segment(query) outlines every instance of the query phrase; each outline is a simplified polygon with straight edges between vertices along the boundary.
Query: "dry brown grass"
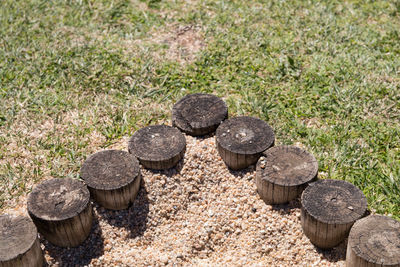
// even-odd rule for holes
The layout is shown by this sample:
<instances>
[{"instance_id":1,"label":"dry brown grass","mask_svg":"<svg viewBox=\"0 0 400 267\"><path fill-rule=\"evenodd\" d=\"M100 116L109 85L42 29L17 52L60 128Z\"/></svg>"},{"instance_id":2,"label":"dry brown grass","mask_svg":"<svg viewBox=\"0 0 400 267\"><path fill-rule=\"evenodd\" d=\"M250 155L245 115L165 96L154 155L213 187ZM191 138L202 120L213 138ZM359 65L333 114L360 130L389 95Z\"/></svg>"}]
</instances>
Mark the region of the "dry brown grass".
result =
<instances>
[{"instance_id":1,"label":"dry brown grass","mask_svg":"<svg viewBox=\"0 0 400 267\"><path fill-rule=\"evenodd\" d=\"M112 125L113 119L112 114L116 114L118 110L125 109L124 116L130 116L129 108L136 114L144 114L138 117L137 129L144 126L149 118L154 117L166 108L164 103L158 103L145 101L132 97L127 107L120 107L118 103L114 103L108 94L98 94L87 108L69 110L58 115L58 118L48 117L36 120L27 120L26 115L23 111L16 116L7 137L4 133L0 133L9 140L2 150L2 156L0 160L0 173L12 173L13 179L0 184L1 197L4 201L2 209L8 212L8 209L24 206L26 199L25 194L30 192L37 182L54 177L76 177L79 172L80 163L79 159L83 160L87 156L99 150L106 149L121 149L126 150L127 141L135 129L133 128L123 137L108 141L98 125ZM65 154L59 154L54 151L53 145L59 145L65 150ZM88 133L82 136L78 131L83 128L89 128ZM72 152L77 155L78 159L71 159L69 153ZM157 123L162 121L153 121Z\"/></svg>"}]
</instances>

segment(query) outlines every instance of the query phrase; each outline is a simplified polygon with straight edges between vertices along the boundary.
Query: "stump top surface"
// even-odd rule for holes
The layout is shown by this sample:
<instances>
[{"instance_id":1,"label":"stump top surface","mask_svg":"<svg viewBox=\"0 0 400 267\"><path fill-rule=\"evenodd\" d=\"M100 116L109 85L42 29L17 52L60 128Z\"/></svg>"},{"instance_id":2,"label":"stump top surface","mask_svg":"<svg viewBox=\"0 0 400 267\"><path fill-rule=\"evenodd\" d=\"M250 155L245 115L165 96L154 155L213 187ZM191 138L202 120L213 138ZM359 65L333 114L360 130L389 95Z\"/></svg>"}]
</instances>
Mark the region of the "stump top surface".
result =
<instances>
[{"instance_id":1,"label":"stump top surface","mask_svg":"<svg viewBox=\"0 0 400 267\"><path fill-rule=\"evenodd\" d=\"M371 263L387 266L396 265L400 265L400 222L388 217L380 215L371 215L356 222L352 228L349 235L349 245L351 244L352 249L358 256Z\"/></svg>"},{"instance_id":2,"label":"stump top surface","mask_svg":"<svg viewBox=\"0 0 400 267\"><path fill-rule=\"evenodd\" d=\"M218 126L228 115L228 109L224 101L220 98L214 95L208 94L197 93L188 95L179 100L174 106L172 110L172 120L175 126L182 130L184 132L192 135L196 135L198 129L206 129L213 126ZM201 134L205 134L210 133L201 131Z\"/></svg>"},{"instance_id":3,"label":"stump top surface","mask_svg":"<svg viewBox=\"0 0 400 267\"><path fill-rule=\"evenodd\" d=\"M304 191L301 198L302 205L312 217L321 222L331 224L345 224L353 222L362 217L365 213L367 206L367 201L362 191L352 184L346 181L338 180L325 179L310 184Z\"/></svg>"},{"instance_id":4,"label":"stump top surface","mask_svg":"<svg viewBox=\"0 0 400 267\"><path fill-rule=\"evenodd\" d=\"M158 161L169 160L169 159L178 155L185 149L186 145L186 140L183 134L176 128L170 126L164 125L153 125L141 129L135 132L129 141L128 146L129 152L136 156L139 160Z\"/></svg>"},{"instance_id":5,"label":"stump top surface","mask_svg":"<svg viewBox=\"0 0 400 267\"><path fill-rule=\"evenodd\" d=\"M26 252L31 248L37 237L37 231L36 227L30 219L26 217L22 216L10 216L12 215L0 215L0 262L7 261L13 259L22 254Z\"/></svg>"},{"instance_id":6,"label":"stump top surface","mask_svg":"<svg viewBox=\"0 0 400 267\"><path fill-rule=\"evenodd\" d=\"M260 153L264 151L273 145L275 139L273 129L264 121L257 118L245 116L241 116L239 117L234 117L223 122L218 128L216 132L216 139L217 143L230 152L241 154L247 154L245 155Z\"/></svg>"},{"instance_id":7,"label":"stump top surface","mask_svg":"<svg viewBox=\"0 0 400 267\"><path fill-rule=\"evenodd\" d=\"M77 215L86 208L90 199L90 194L86 185L79 180L67 178L54 178L45 181L35 187L29 195L27 204L28 208L28 212L41 219L55 221L68 219Z\"/></svg>"},{"instance_id":8,"label":"stump top surface","mask_svg":"<svg viewBox=\"0 0 400 267\"><path fill-rule=\"evenodd\" d=\"M277 146L269 149L263 153L263 157L260 158L257 164L257 170L260 174L262 178L274 184L285 186L297 186L311 181L316 177L318 170L318 163L314 156L308 152L298 147L292 146Z\"/></svg>"},{"instance_id":9,"label":"stump top surface","mask_svg":"<svg viewBox=\"0 0 400 267\"><path fill-rule=\"evenodd\" d=\"M91 155L86 160L83 164L80 173L81 177L89 187L102 190L111 190L120 188L129 184L139 175L140 170L138 161L135 156L125 151L117 150L104 150Z\"/></svg>"}]
</instances>

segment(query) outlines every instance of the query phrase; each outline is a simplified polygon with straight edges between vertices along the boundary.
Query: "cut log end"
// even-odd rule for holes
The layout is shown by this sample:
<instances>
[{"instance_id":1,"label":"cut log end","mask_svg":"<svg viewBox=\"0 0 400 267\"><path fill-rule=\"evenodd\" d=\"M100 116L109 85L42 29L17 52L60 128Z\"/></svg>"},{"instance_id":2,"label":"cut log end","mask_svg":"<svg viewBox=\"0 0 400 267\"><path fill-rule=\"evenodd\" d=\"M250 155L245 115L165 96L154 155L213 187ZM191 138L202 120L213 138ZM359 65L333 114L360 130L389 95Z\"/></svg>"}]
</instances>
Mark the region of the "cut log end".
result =
<instances>
[{"instance_id":1,"label":"cut log end","mask_svg":"<svg viewBox=\"0 0 400 267\"><path fill-rule=\"evenodd\" d=\"M223 122L218 128L216 132L216 141L218 150L221 157L229 168L236 170L243 169L253 164L255 164L263 152L274 144L274 138L275 140L273 129L265 122L259 119L252 117L243 116L241 117L234 117Z\"/></svg>"},{"instance_id":2,"label":"cut log end","mask_svg":"<svg viewBox=\"0 0 400 267\"><path fill-rule=\"evenodd\" d=\"M21 216L13 216L5 214L7 215L0 215L0 266L12 266L41 267L43 263L43 255L37 235L37 230L33 222L29 218Z\"/></svg>"},{"instance_id":3,"label":"cut log end","mask_svg":"<svg viewBox=\"0 0 400 267\"><path fill-rule=\"evenodd\" d=\"M347 236L350 229L354 222L362 217L365 213L367 206L367 201L361 190L352 184L345 181L337 180L327 180L318 181L310 184L304 191L301 198L302 205L301 214L301 222L304 233L310 240L313 244L321 248L331 248L342 242Z\"/></svg>"},{"instance_id":4,"label":"cut log end","mask_svg":"<svg viewBox=\"0 0 400 267\"><path fill-rule=\"evenodd\" d=\"M388 217L379 215L371 215L356 222L350 232L348 241L346 261L346 265L349 267L386 266L400 266L400 222Z\"/></svg>"},{"instance_id":5,"label":"cut log end","mask_svg":"<svg viewBox=\"0 0 400 267\"><path fill-rule=\"evenodd\" d=\"M228 114L228 110L224 101L215 95L198 93L188 95L179 100L174 106L172 112L172 125L176 127L187 134L194 136L199 136L209 134L215 131L221 122L227 118Z\"/></svg>"},{"instance_id":6,"label":"cut log end","mask_svg":"<svg viewBox=\"0 0 400 267\"><path fill-rule=\"evenodd\" d=\"M318 170L318 164L314 156L306 151L300 148L292 146L277 146L269 149L262 154L264 154L258 161L256 170L256 182L257 190L261 198L268 204L279 204L286 203L294 199L300 195L308 183L316 179Z\"/></svg>"},{"instance_id":7,"label":"cut log end","mask_svg":"<svg viewBox=\"0 0 400 267\"><path fill-rule=\"evenodd\" d=\"M75 247L82 243L88 236L90 232L92 223L92 207L90 203L90 194L88 189L85 184L75 179L63 178L65 179L55 178L43 182L34 188L34 190L29 194L27 206L29 214L39 231L47 240L56 245L62 247Z\"/></svg>"},{"instance_id":8,"label":"cut log end","mask_svg":"<svg viewBox=\"0 0 400 267\"><path fill-rule=\"evenodd\" d=\"M133 202L138 192L140 184L140 170L139 163L135 156L127 152L118 150L104 150L91 155L83 164L81 170L80 175L87 185L94 200L105 208L116 210L128 208Z\"/></svg>"},{"instance_id":9,"label":"cut log end","mask_svg":"<svg viewBox=\"0 0 400 267\"><path fill-rule=\"evenodd\" d=\"M136 156L141 164L146 168L159 170L172 168L183 158L186 147L186 141L184 135L176 128L165 125L156 125L143 128L134 133L129 141L128 148L129 152Z\"/></svg>"}]
</instances>

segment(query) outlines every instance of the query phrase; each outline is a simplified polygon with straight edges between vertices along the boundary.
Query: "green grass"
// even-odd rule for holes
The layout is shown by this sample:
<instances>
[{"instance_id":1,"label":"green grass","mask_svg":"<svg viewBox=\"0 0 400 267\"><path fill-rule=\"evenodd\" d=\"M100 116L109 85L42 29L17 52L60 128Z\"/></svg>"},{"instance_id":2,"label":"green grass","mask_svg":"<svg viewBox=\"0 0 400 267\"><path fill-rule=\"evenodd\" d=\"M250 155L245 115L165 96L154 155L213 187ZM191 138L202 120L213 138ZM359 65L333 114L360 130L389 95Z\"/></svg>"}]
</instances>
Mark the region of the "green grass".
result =
<instances>
[{"instance_id":1,"label":"green grass","mask_svg":"<svg viewBox=\"0 0 400 267\"><path fill-rule=\"evenodd\" d=\"M12 205L12 199L29 192L34 184L47 177L76 177L82 161L90 154L99 149L109 147L143 126L169 121L171 106L185 94L196 92L210 92L225 98L231 115L253 115L265 120L276 130L277 144L301 143L317 157L322 178L344 179L360 187L367 197L371 209L400 218L400 1L394 1L223 1L165 1L161 0L69 1L6 1L0 3L0 209L6 209ZM188 37L187 51L179 51L180 36ZM192 49L193 38L202 43L201 49ZM177 31L186 26L194 26L181 36Z\"/></svg>"}]
</instances>

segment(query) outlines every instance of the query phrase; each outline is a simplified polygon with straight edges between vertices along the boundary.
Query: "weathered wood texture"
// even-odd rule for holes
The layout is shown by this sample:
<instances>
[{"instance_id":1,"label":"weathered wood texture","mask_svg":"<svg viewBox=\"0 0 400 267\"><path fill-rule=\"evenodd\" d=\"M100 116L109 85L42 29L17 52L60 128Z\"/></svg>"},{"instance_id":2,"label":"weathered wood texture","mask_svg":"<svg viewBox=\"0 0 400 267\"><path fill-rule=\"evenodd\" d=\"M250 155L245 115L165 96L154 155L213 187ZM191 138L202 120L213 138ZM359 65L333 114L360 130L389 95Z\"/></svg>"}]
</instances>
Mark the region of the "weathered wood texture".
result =
<instances>
[{"instance_id":1,"label":"weathered wood texture","mask_svg":"<svg viewBox=\"0 0 400 267\"><path fill-rule=\"evenodd\" d=\"M209 134L215 131L221 122L228 117L228 109L224 101L215 95L197 93L188 95L179 100L174 106L172 112L172 125L178 128L187 134L194 136L199 136Z\"/></svg>"},{"instance_id":2,"label":"weathered wood texture","mask_svg":"<svg viewBox=\"0 0 400 267\"><path fill-rule=\"evenodd\" d=\"M99 204L108 209L118 210L128 208L133 202L139 190L141 177L139 163L135 156L127 152L119 150L104 150L91 155L83 164L80 173L81 178L84 180L88 187L92 197Z\"/></svg>"},{"instance_id":3,"label":"weathered wood texture","mask_svg":"<svg viewBox=\"0 0 400 267\"><path fill-rule=\"evenodd\" d=\"M228 167L234 170L243 169L257 162L262 153L273 145L275 139L273 129L265 122L257 118L244 116L236 117L226 120L217 128L216 137L217 148L220 155Z\"/></svg>"},{"instance_id":4,"label":"weathered wood texture","mask_svg":"<svg viewBox=\"0 0 400 267\"><path fill-rule=\"evenodd\" d=\"M186 148L186 140L183 134L176 128L165 125L153 125L141 129L135 132L129 141L128 148L129 152L136 156L141 164L146 168L159 170L172 168L183 158Z\"/></svg>"},{"instance_id":5,"label":"weathered wood texture","mask_svg":"<svg viewBox=\"0 0 400 267\"><path fill-rule=\"evenodd\" d=\"M383 266L400 267L400 222L388 217L380 215L372 215L357 221L353 226L350 231L347 248L346 263L347 267L368 267Z\"/></svg>"},{"instance_id":6,"label":"weathered wood texture","mask_svg":"<svg viewBox=\"0 0 400 267\"><path fill-rule=\"evenodd\" d=\"M365 214L367 206L367 201L361 190L352 184L341 180L330 180L326 179L311 183L303 192L301 199L302 206L301 211L301 223L303 231L313 244L321 248L331 248L342 242L347 236L352 225Z\"/></svg>"},{"instance_id":7,"label":"weathered wood texture","mask_svg":"<svg viewBox=\"0 0 400 267\"><path fill-rule=\"evenodd\" d=\"M0 267L41 267L43 264L43 255L37 235L37 230L33 222L29 218L21 216L15 216L4 214L6 215L0 215Z\"/></svg>"},{"instance_id":8,"label":"weathered wood texture","mask_svg":"<svg viewBox=\"0 0 400 267\"><path fill-rule=\"evenodd\" d=\"M257 191L261 198L268 204L279 204L288 202L298 197L309 183L317 178L318 164L314 156L306 151L300 148L292 146L278 146L269 149L263 153L257 164L256 171L256 181Z\"/></svg>"},{"instance_id":9,"label":"weathered wood texture","mask_svg":"<svg viewBox=\"0 0 400 267\"><path fill-rule=\"evenodd\" d=\"M38 229L39 233L43 235L46 239L55 245L62 247L74 247L79 245L87 238L90 233L92 222L92 207L90 201L90 194L88 189L85 184L75 179L63 178L55 178L47 180L35 187L33 191L29 194L27 206L29 214Z\"/></svg>"}]
</instances>

